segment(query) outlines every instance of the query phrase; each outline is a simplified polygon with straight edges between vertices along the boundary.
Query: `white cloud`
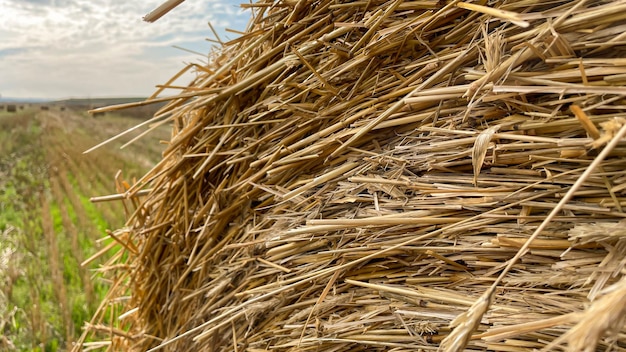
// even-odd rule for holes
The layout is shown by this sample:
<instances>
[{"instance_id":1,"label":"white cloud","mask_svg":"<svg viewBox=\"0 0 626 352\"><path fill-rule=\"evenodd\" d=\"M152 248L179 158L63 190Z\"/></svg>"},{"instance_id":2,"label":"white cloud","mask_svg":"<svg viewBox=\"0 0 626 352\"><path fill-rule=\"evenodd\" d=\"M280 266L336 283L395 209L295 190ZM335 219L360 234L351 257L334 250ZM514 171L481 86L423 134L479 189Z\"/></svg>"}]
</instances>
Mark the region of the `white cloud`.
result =
<instances>
[{"instance_id":1,"label":"white cloud","mask_svg":"<svg viewBox=\"0 0 626 352\"><path fill-rule=\"evenodd\" d=\"M125 0L0 0L0 54L0 92L3 96L57 98L73 96L101 96L148 95L152 93L155 85L163 83L184 66L182 62L197 62L203 58L170 47L176 45L207 53L211 45L203 39L213 37L206 23L211 22L223 38L225 27L243 30L250 14L241 12L236 6L239 0L187 1L155 23L149 25L140 19L164 0L129 1Z\"/></svg>"}]
</instances>

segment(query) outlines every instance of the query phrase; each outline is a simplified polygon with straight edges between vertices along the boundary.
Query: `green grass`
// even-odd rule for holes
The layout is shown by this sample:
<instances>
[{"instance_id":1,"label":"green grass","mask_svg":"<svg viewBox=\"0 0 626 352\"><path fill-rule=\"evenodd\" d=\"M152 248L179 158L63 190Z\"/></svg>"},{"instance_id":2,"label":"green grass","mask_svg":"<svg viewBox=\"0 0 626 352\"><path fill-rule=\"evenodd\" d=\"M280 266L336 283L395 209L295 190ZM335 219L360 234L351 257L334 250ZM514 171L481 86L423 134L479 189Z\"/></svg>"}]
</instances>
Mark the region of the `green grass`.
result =
<instances>
[{"instance_id":1,"label":"green grass","mask_svg":"<svg viewBox=\"0 0 626 352\"><path fill-rule=\"evenodd\" d=\"M10 184L4 186L1 190L0 195L0 231L4 231L12 224L19 227L22 227L20 212L18 209L15 209L15 204L11 201L17 198L17 194L16 190L14 186Z\"/></svg>"}]
</instances>

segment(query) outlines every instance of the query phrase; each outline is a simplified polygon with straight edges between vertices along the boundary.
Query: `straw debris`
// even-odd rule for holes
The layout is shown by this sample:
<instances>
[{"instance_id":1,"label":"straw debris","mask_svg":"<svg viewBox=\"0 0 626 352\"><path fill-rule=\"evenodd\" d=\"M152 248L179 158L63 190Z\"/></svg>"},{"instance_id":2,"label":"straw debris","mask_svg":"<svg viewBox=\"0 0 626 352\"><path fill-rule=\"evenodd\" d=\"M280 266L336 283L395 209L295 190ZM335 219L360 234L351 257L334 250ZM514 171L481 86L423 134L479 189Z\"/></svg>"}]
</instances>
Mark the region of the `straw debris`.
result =
<instances>
[{"instance_id":1,"label":"straw debris","mask_svg":"<svg viewBox=\"0 0 626 352\"><path fill-rule=\"evenodd\" d=\"M110 350L319 351L437 351L626 350L624 284L626 245L626 123L625 3L620 1L407 1L264 0L242 5L253 13L246 33L211 52L208 65L192 64L180 71L196 70L197 78L174 97L157 97L163 87L175 87L171 79L145 103L169 101L151 120L136 127L147 133L157 125L171 124L173 137L166 144L162 161L133 185L96 201L122 201L132 210L125 229L109 233L117 252L102 270L111 274L113 288L82 336L108 340L88 346L107 346Z\"/></svg>"}]
</instances>

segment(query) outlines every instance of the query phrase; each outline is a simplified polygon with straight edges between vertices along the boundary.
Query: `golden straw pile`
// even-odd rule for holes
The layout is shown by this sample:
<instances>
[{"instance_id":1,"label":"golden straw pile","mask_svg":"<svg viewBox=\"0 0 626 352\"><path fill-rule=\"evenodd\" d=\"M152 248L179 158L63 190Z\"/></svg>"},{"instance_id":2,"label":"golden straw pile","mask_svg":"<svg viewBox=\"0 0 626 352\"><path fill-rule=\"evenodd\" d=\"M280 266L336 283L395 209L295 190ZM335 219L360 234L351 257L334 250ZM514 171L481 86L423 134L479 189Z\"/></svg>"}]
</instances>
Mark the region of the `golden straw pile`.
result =
<instances>
[{"instance_id":1,"label":"golden straw pile","mask_svg":"<svg viewBox=\"0 0 626 352\"><path fill-rule=\"evenodd\" d=\"M626 1L417 1L263 0L245 6L254 14L246 33L211 53L209 65L190 65L198 77L177 96L147 101L170 101L153 119L141 126L170 124L174 127L161 162L129 189L120 181L120 194L95 200L121 199L135 209L126 228L110 233L120 251L102 270L112 273L113 288L83 338L107 335L107 341L84 343L85 349L107 346L112 350L217 351L533 351L626 351L626 212Z\"/></svg>"}]
</instances>

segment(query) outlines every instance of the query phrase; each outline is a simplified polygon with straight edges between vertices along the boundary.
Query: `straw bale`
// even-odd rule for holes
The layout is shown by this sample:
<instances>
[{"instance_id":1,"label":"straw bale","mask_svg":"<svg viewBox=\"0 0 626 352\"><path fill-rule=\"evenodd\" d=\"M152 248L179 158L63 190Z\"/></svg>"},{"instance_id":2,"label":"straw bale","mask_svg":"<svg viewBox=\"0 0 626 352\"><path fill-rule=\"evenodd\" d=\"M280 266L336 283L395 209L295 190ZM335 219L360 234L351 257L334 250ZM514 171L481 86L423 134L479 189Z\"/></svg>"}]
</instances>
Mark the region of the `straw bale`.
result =
<instances>
[{"instance_id":1,"label":"straw bale","mask_svg":"<svg viewBox=\"0 0 626 352\"><path fill-rule=\"evenodd\" d=\"M119 182L119 193L95 200L122 200L132 209L126 228L110 233L118 252L103 269L112 275L113 287L83 337L104 337L110 350L305 351L435 351L626 350L624 286L626 243L626 85L625 45L626 1L409 1L264 0L242 5L253 13L247 32L210 53L208 64L190 64L180 73L195 69L197 77L175 97L157 97L179 74L143 103L168 102L152 119L137 126L147 133L157 125L170 124L173 131L158 165L130 187Z\"/></svg>"}]
</instances>

